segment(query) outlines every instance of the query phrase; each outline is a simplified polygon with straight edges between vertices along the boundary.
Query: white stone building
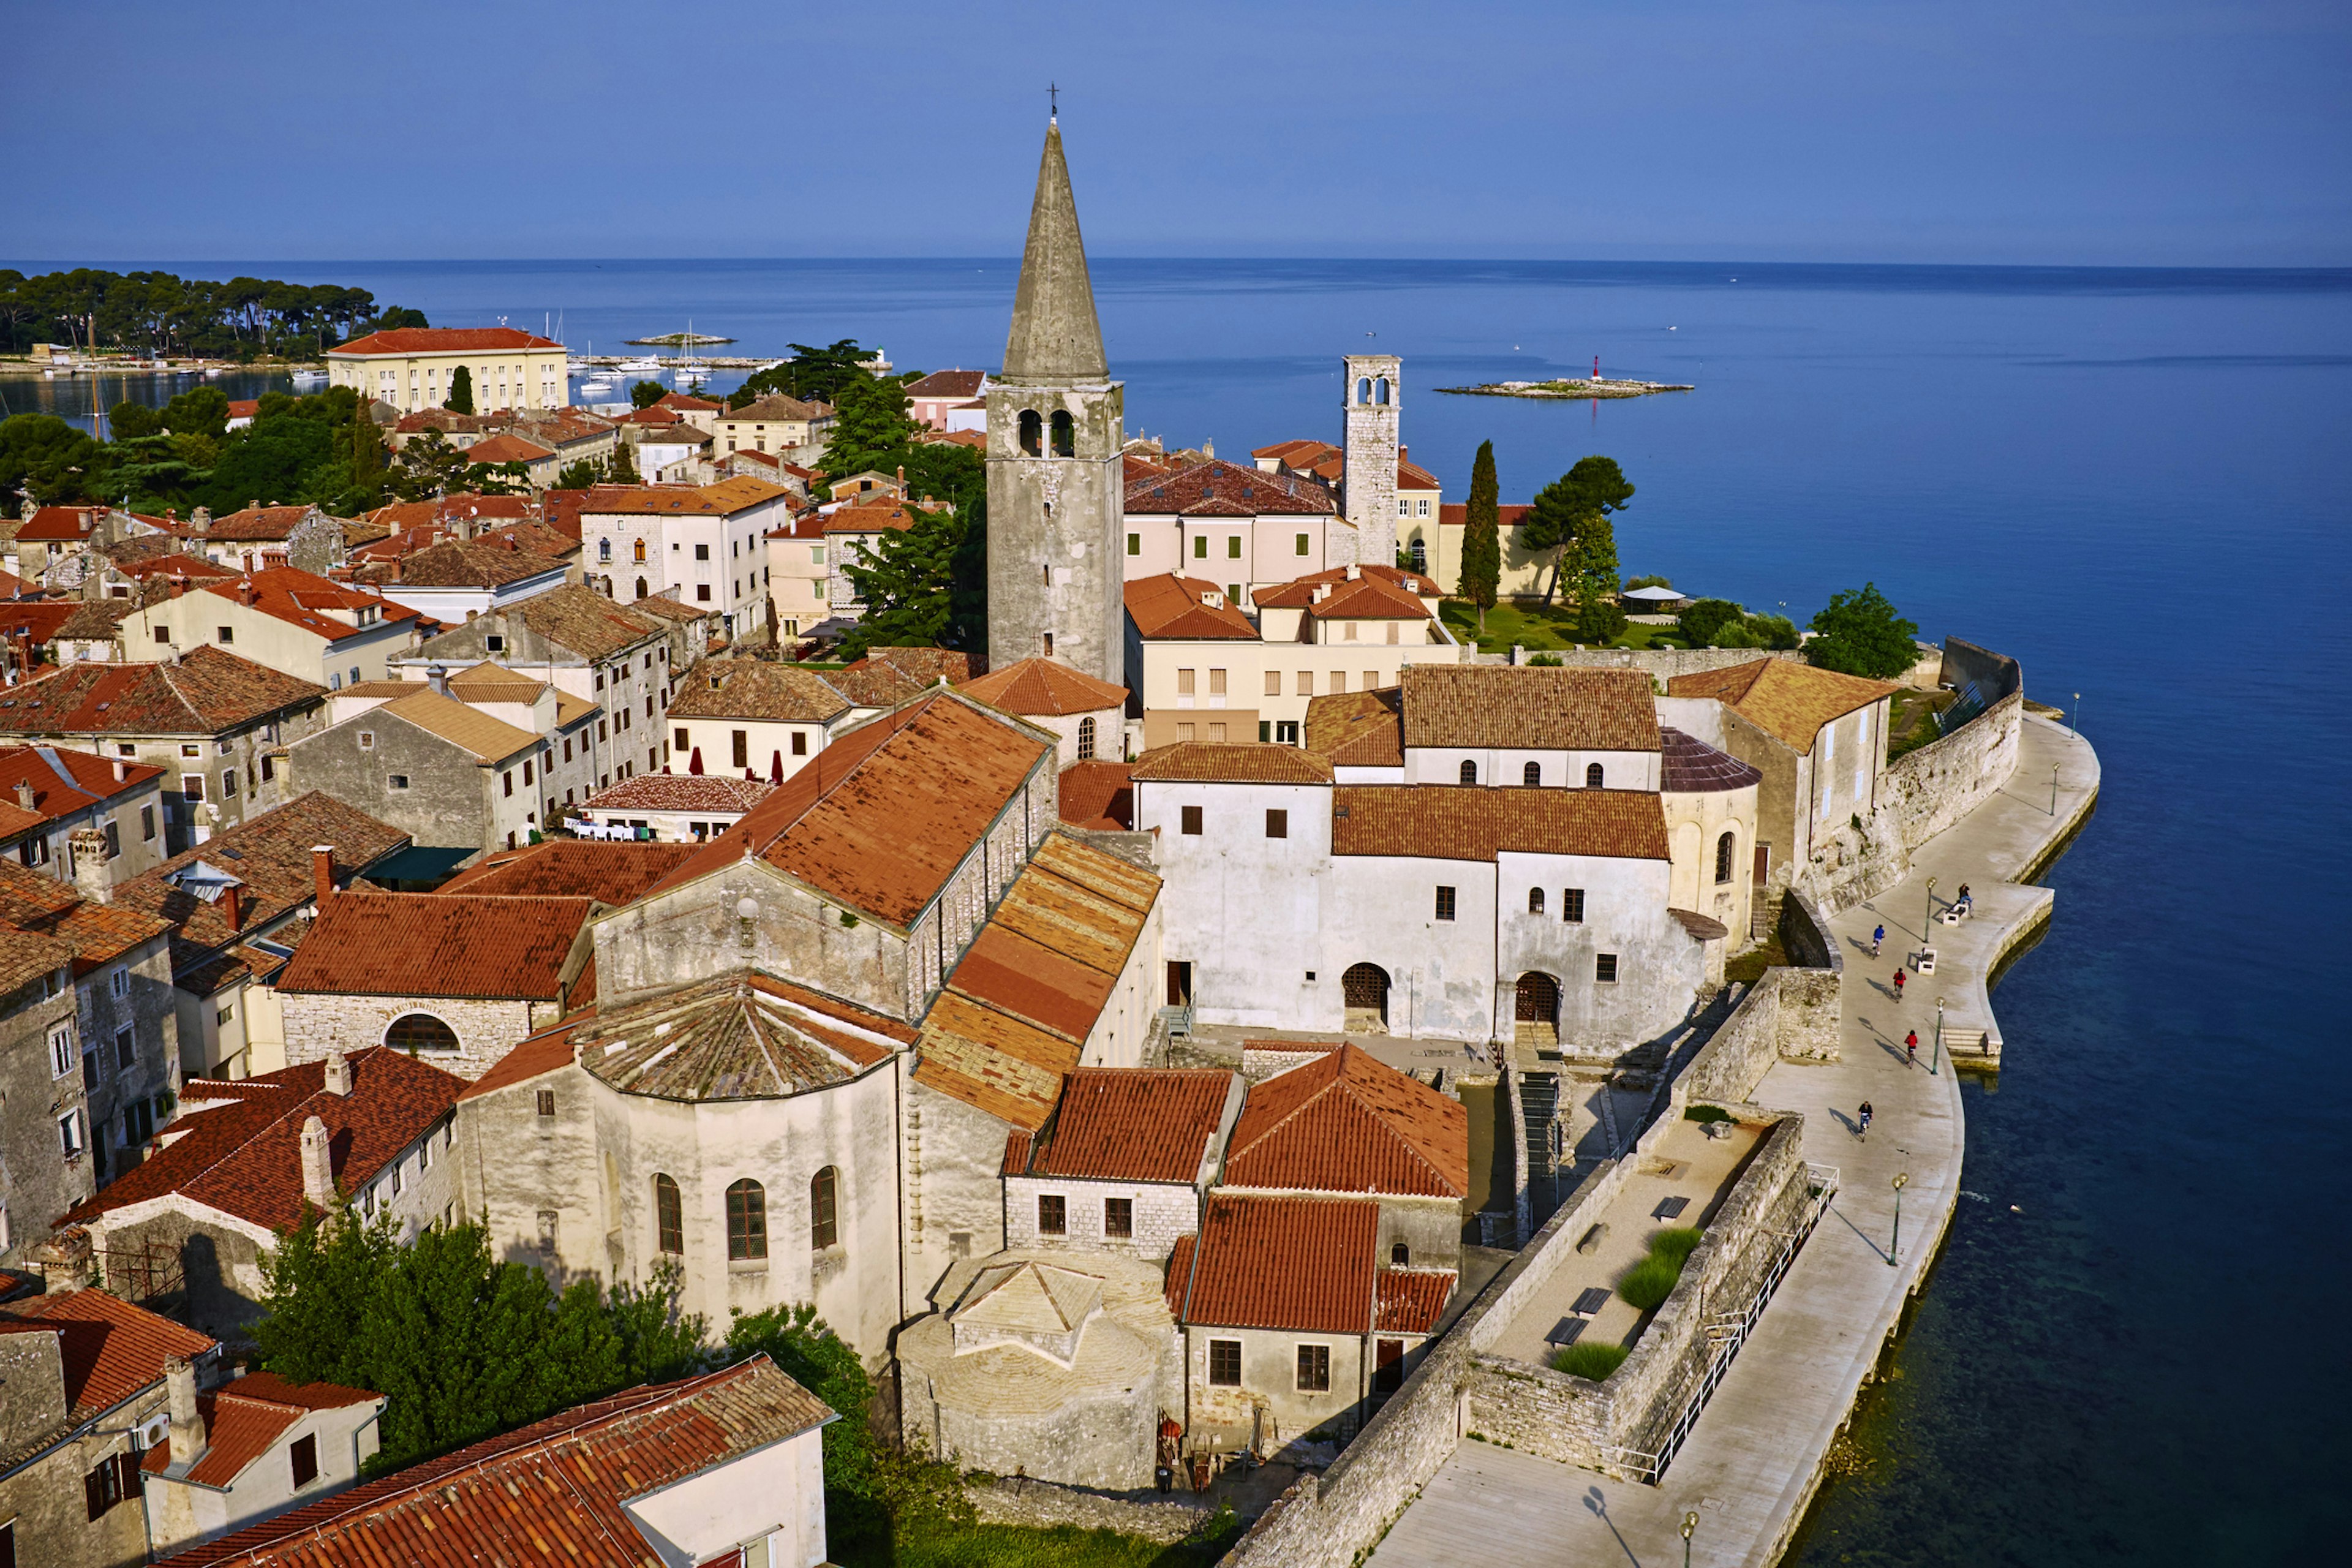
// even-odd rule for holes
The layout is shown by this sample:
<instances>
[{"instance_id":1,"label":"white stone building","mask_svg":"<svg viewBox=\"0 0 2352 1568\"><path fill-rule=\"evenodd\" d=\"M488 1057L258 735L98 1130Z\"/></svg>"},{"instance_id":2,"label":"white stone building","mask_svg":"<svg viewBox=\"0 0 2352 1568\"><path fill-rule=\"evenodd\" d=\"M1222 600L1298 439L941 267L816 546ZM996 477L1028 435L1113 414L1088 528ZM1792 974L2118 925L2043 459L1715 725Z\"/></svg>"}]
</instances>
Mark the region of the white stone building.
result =
<instances>
[{"instance_id":1,"label":"white stone building","mask_svg":"<svg viewBox=\"0 0 2352 1568\"><path fill-rule=\"evenodd\" d=\"M790 489L763 480L738 478L702 487L600 487L591 491L580 512L584 571L609 598L625 605L667 593L688 605L720 615L728 636L741 636L764 623L769 589L766 534L791 518L795 499Z\"/></svg>"}]
</instances>

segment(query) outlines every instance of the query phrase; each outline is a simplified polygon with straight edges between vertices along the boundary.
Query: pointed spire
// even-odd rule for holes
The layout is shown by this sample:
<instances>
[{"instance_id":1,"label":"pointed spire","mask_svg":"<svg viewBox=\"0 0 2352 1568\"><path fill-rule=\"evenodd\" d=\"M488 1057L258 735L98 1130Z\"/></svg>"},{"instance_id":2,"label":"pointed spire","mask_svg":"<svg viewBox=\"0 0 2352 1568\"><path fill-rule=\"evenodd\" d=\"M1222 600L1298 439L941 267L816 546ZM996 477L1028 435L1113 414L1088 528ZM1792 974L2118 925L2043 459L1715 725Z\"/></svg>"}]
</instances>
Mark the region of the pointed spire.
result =
<instances>
[{"instance_id":1,"label":"pointed spire","mask_svg":"<svg viewBox=\"0 0 2352 1568\"><path fill-rule=\"evenodd\" d=\"M1017 384L1064 384L1104 382L1108 369L1058 124L1049 121L1004 361L1003 381Z\"/></svg>"}]
</instances>

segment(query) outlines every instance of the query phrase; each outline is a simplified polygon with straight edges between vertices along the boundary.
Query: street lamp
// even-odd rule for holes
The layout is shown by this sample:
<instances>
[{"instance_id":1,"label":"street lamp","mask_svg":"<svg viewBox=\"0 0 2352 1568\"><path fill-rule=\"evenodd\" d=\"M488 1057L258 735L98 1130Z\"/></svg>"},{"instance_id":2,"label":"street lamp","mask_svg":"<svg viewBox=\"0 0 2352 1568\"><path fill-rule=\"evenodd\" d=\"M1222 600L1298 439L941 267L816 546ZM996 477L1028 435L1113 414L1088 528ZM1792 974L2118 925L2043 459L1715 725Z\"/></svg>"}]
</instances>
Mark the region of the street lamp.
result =
<instances>
[{"instance_id":1,"label":"street lamp","mask_svg":"<svg viewBox=\"0 0 2352 1568\"><path fill-rule=\"evenodd\" d=\"M1895 1195L1894 1232L1887 1260L1890 1267L1895 1267L1899 1254L1900 1205L1901 1192L1907 1184L1907 1173L1897 1173L1892 1181Z\"/></svg>"},{"instance_id":2,"label":"street lamp","mask_svg":"<svg viewBox=\"0 0 2352 1568\"><path fill-rule=\"evenodd\" d=\"M1931 1057L1931 1076L1938 1076L1939 1070L1941 1037L1946 998L1940 995L1937 999L1937 1014L1933 1053Z\"/></svg>"},{"instance_id":3,"label":"street lamp","mask_svg":"<svg viewBox=\"0 0 2352 1568\"><path fill-rule=\"evenodd\" d=\"M1927 903L1923 921L1922 947L1928 945L1932 939L1928 932L1933 921L1933 902L1937 879L1932 876L1927 879Z\"/></svg>"},{"instance_id":4,"label":"street lamp","mask_svg":"<svg viewBox=\"0 0 2352 1568\"><path fill-rule=\"evenodd\" d=\"M1685 1568L1689 1568L1692 1540L1699 1521L1696 1511L1686 1511L1680 1523L1679 1530L1685 1547Z\"/></svg>"},{"instance_id":5,"label":"street lamp","mask_svg":"<svg viewBox=\"0 0 2352 1568\"><path fill-rule=\"evenodd\" d=\"M2052 771L2052 803L2049 814L2054 818L2057 797L2060 769L2059 764L2053 764Z\"/></svg>"},{"instance_id":6,"label":"street lamp","mask_svg":"<svg viewBox=\"0 0 2352 1568\"><path fill-rule=\"evenodd\" d=\"M2073 693L2074 705L2074 722L2073 727L2075 733L2080 734L2079 711L2082 693L2078 691Z\"/></svg>"}]
</instances>

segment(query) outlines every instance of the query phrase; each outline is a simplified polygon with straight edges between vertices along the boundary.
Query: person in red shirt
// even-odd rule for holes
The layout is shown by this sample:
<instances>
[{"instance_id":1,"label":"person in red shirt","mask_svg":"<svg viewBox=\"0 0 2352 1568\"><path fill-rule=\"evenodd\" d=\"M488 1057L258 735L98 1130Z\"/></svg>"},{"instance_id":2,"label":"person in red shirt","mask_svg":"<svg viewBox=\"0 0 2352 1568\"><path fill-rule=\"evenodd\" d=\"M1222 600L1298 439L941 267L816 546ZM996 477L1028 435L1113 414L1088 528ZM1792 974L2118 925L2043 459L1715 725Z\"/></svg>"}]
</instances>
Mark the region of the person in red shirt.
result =
<instances>
[{"instance_id":1,"label":"person in red shirt","mask_svg":"<svg viewBox=\"0 0 2352 1568\"><path fill-rule=\"evenodd\" d=\"M1915 1029L1906 1034L1906 1046L1908 1065L1916 1067L1916 1055L1918 1039Z\"/></svg>"},{"instance_id":2,"label":"person in red shirt","mask_svg":"<svg viewBox=\"0 0 2352 1568\"><path fill-rule=\"evenodd\" d=\"M1903 997L1906 977L1904 971L1899 968L1894 978L1895 996L1899 1005Z\"/></svg>"}]
</instances>

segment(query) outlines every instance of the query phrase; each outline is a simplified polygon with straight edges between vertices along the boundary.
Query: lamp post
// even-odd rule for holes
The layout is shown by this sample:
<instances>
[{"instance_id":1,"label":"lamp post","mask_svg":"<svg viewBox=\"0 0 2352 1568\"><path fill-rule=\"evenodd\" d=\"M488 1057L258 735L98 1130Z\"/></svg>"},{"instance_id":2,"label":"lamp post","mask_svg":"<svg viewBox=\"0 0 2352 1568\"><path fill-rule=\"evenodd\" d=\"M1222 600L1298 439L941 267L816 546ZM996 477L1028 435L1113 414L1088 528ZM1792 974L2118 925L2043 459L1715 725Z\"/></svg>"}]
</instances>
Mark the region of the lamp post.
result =
<instances>
[{"instance_id":1,"label":"lamp post","mask_svg":"<svg viewBox=\"0 0 2352 1568\"><path fill-rule=\"evenodd\" d=\"M1900 1213L1900 1201L1901 1192L1907 1184L1907 1173L1898 1173L1893 1179L1892 1184L1895 1193L1895 1210L1893 1237L1887 1260L1890 1267L1896 1266L1899 1251Z\"/></svg>"},{"instance_id":2,"label":"lamp post","mask_svg":"<svg viewBox=\"0 0 2352 1568\"><path fill-rule=\"evenodd\" d=\"M1927 946L1932 940L1928 928L1932 925L1934 891L1937 885L1937 878L1931 877L1926 880L1927 900L1923 921L1922 948Z\"/></svg>"},{"instance_id":3,"label":"lamp post","mask_svg":"<svg viewBox=\"0 0 2352 1568\"><path fill-rule=\"evenodd\" d=\"M1937 999L1937 1015L1935 1034L1934 1047L1931 1058L1931 1076L1938 1076L1939 1070L1941 1037L1945 1006L1945 998L1940 995Z\"/></svg>"},{"instance_id":4,"label":"lamp post","mask_svg":"<svg viewBox=\"0 0 2352 1568\"><path fill-rule=\"evenodd\" d=\"M1689 1568L1691 1558L1691 1542L1698 1523L1698 1515L1694 1511L1686 1511L1680 1521L1679 1531L1685 1546L1685 1568Z\"/></svg>"},{"instance_id":5,"label":"lamp post","mask_svg":"<svg viewBox=\"0 0 2352 1568\"><path fill-rule=\"evenodd\" d=\"M2080 736L2079 712L2081 700L2081 693L2077 691L2073 694L2074 705L2074 721L2073 727L2075 733Z\"/></svg>"},{"instance_id":6,"label":"lamp post","mask_svg":"<svg viewBox=\"0 0 2352 1568\"><path fill-rule=\"evenodd\" d=\"M2058 764L2053 764L2052 771L2052 800L2050 815L2054 818L2057 799L2060 768Z\"/></svg>"}]
</instances>

